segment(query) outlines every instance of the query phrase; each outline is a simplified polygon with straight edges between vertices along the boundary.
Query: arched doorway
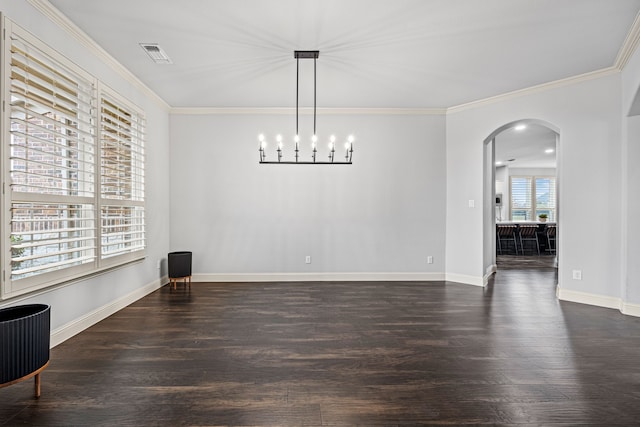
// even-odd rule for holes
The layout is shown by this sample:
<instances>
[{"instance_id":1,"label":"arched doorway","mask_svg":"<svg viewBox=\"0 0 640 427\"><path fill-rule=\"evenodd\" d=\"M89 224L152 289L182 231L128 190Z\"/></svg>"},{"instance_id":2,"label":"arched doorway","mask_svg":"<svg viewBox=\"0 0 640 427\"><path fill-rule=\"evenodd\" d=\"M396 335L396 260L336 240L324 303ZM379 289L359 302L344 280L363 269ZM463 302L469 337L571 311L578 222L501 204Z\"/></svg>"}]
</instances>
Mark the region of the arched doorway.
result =
<instances>
[{"instance_id":1,"label":"arched doorway","mask_svg":"<svg viewBox=\"0 0 640 427\"><path fill-rule=\"evenodd\" d=\"M559 147L559 128L545 121L534 119L524 119L505 124L494 131L484 140L484 161L483 260L486 279L497 270L496 253L496 224L505 223L529 225L540 223L538 215L545 212L550 219L549 223L558 223L560 210L559 171L561 167L561 159ZM535 187L536 181L542 187L551 182L549 164L545 162L552 153L555 158L555 166L553 170L553 183L555 194L546 194L547 199L554 197L554 203L541 203L542 190L536 192ZM514 175L519 175L515 185L528 189L522 195L517 191L513 194ZM513 244L513 254L523 246L517 232ZM519 198L528 198L529 204L518 205ZM502 187L496 181L496 175L500 175ZM542 245L543 251L549 249L547 245ZM508 147L497 144L514 144ZM541 225L540 230L545 229L546 225Z\"/></svg>"}]
</instances>

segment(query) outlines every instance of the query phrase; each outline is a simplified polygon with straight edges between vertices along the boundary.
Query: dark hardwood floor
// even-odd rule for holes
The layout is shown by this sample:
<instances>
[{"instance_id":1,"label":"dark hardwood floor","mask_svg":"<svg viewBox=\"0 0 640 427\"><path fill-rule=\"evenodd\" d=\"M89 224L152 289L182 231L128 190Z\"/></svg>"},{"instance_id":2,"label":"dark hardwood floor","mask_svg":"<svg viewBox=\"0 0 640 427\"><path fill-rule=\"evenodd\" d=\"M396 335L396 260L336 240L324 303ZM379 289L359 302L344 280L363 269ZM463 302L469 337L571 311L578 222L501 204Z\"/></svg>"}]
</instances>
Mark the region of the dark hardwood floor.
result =
<instances>
[{"instance_id":1,"label":"dark hardwood floor","mask_svg":"<svg viewBox=\"0 0 640 427\"><path fill-rule=\"evenodd\" d=\"M557 267L557 261L555 255L546 254L541 256L535 255L496 255L496 264L499 270L527 270L532 269L552 271Z\"/></svg>"},{"instance_id":2,"label":"dark hardwood floor","mask_svg":"<svg viewBox=\"0 0 640 427\"><path fill-rule=\"evenodd\" d=\"M295 426L410 425L439 424L574 426L640 425L640 319L621 315L618 311L556 301L555 296L555 270L500 270L487 289L451 283L372 282L362 283L295 283L193 284L191 289L165 287L53 349L50 367L42 374L42 398L33 399L32 380L0 389L0 425L70 426L289 425Z\"/></svg>"}]
</instances>

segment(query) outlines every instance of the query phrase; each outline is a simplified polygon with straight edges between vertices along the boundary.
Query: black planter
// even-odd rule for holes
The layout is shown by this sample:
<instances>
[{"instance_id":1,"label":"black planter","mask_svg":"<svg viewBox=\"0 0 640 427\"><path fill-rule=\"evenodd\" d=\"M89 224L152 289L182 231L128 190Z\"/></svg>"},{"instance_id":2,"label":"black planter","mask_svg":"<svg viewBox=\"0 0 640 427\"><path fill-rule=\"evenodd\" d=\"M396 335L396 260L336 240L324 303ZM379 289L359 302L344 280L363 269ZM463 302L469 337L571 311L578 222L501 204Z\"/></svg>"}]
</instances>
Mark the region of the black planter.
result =
<instances>
[{"instance_id":1,"label":"black planter","mask_svg":"<svg viewBox=\"0 0 640 427\"><path fill-rule=\"evenodd\" d=\"M168 270L170 281L175 287L178 279L188 280L190 286L192 271L192 252L188 251L180 251L176 252L172 252L168 254Z\"/></svg>"},{"instance_id":2,"label":"black planter","mask_svg":"<svg viewBox=\"0 0 640 427\"><path fill-rule=\"evenodd\" d=\"M50 306L42 304L31 304L0 309L0 387L9 385L35 376L36 388L36 396L40 396L40 382L39 373L48 365L50 353Z\"/></svg>"}]
</instances>

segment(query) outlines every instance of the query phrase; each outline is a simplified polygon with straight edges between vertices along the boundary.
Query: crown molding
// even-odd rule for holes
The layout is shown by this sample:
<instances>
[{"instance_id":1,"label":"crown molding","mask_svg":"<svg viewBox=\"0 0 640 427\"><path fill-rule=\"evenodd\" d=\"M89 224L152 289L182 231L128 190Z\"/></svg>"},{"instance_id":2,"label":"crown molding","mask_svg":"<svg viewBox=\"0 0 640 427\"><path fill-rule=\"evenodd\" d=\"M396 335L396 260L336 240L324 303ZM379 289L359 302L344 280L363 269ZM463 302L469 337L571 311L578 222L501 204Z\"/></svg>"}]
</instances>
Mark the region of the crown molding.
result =
<instances>
[{"instance_id":1,"label":"crown molding","mask_svg":"<svg viewBox=\"0 0 640 427\"><path fill-rule=\"evenodd\" d=\"M628 63L631 57L637 49L640 42L640 12L636 17L618 54L614 66L615 68L621 71Z\"/></svg>"},{"instance_id":2,"label":"crown molding","mask_svg":"<svg viewBox=\"0 0 640 427\"><path fill-rule=\"evenodd\" d=\"M617 68L613 66L607 68L583 74L522 89L467 103L451 107L447 109L447 114L451 114L479 107L493 104L504 101L553 89L567 86L615 74L621 71Z\"/></svg>"},{"instance_id":3,"label":"crown molding","mask_svg":"<svg viewBox=\"0 0 640 427\"><path fill-rule=\"evenodd\" d=\"M65 15L56 8L47 0L27 0L27 2L46 17L80 42L83 46L87 48L102 61L127 81L147 96L165 110L170 110L169 104L165 101L105 50L97 44L94 40L75 24Z\"/></svg>"},{"instance_id":4,"label":"crown molding","mask_svg":"<svg viewBox=\"0 0 640 427\"><path fill-rule=\"evenodd\" d=\"M170 114L181 115L223 115L227 114L232 115L291 115L296 113L296 109L289 107L258 108L224 107L175 107L170 110ZM448 112L446 108L317 108L317 115L415 115L419 116L432 115L444 115ZM313 115L313 108L299 108L299 115Z\"/></svg>"}]
</instances>

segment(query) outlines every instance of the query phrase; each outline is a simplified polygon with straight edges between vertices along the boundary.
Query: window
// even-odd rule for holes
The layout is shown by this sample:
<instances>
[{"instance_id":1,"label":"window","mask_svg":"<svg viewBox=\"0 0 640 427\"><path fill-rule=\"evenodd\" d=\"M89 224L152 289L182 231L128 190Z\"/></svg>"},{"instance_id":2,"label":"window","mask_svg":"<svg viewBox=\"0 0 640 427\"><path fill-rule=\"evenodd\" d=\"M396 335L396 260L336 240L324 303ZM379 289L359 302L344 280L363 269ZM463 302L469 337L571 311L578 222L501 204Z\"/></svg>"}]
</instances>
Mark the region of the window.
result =
<instances>
[{"instance_id":1,"label":"window","mask_svg":"<svg viewBox=\"0 0 640 427\"><path fill-rule=\"evenodd\" d=\"M145 240L144 205L144 118L138 110L106 89L98 91L100 86L96 79L63 58L29 34L7 21L11 34L4 47L8 52L10 69L6 79L9 92L4 113L9 125L5 135L3 150L7 159L3 204L10 215L3 231L5 262L2 291L2 298L16 295L79 277L144 256Z\"/></svg>"},{"instance_id":2,"label":"window","mask_svg":"<svg viewBox=\"0 0 640 427\"><path fill-rule=\"evenodd\" d=\"M510 208L512 221L529 221L536 220L540 214L547 214L549 221L556 221L556 181L555 177L517 176L510 177L511 199L511 203Z\"/></svg>"},{"instance_id":3,"label":"window","mask_svg":"<svg viewBox=\"0 0 640 427\"><path fill-rule=\"evenodd\" d=\"M133 109L125 106L124 102L115 101L114 96L103 93L101 99L100 124L101 160L101 258L105 259L138 251L144 249L145 241L144 178L144 150L143 139L144 119Z\"/></svg>"}]
</instances>

